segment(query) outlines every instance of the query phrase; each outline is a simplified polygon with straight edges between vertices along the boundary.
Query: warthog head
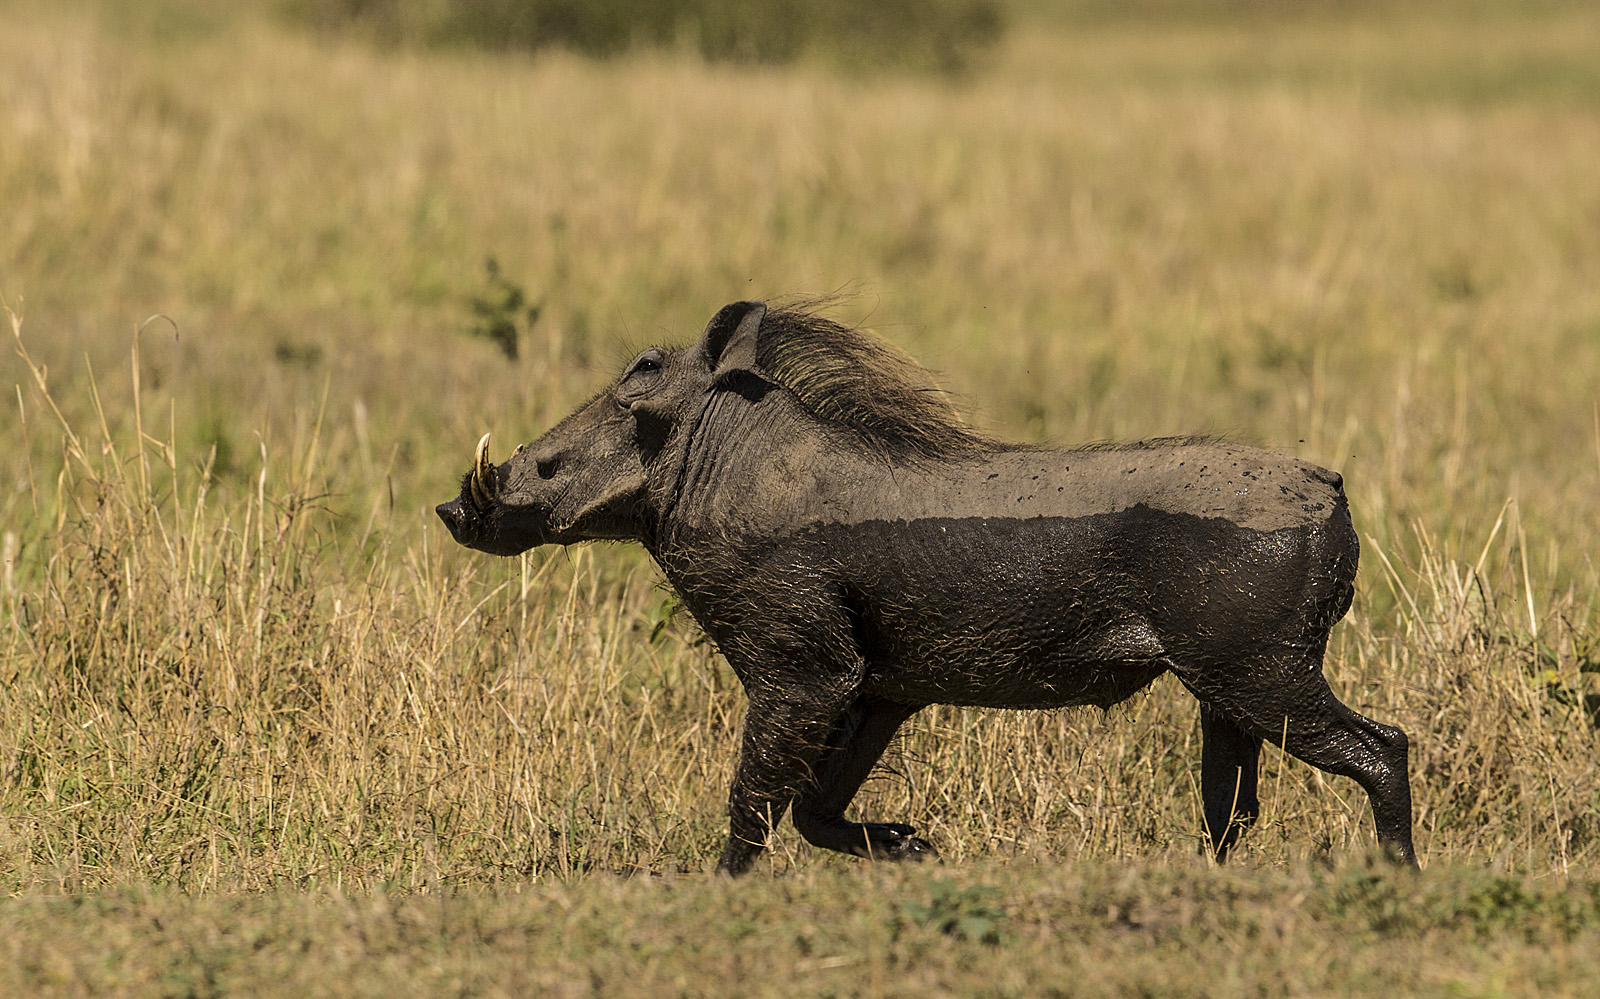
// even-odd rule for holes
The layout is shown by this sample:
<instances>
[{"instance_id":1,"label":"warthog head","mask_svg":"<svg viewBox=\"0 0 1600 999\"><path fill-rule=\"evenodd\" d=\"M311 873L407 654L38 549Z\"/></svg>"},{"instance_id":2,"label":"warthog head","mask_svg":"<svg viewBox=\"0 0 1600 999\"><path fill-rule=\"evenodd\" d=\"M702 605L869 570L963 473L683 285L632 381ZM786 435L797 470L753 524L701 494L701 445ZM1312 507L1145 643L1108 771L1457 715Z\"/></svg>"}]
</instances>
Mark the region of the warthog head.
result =
<instances>
[{"instance_id":1,"label":"warthog head","mask_svg":"<svg viewBox=\"0 0 1600 999\"><path fill-rule=\"evenodd\" d=\"M534 442L518 447L508 461L495 466L489 458L489 434L480 440L471 470L463 476L460 496L435 509L458 543L491 554L511 556L543 544L566 544L589 540L648 540L653 530L660 490L670 488L675 443L704 406L709 392L724 380L755 369L756 339L766 308L761 303L741 302L726 306L713 317L698 344L679 349L648 348L633 359L611 385Z\"/></svg>"}]
</instances>

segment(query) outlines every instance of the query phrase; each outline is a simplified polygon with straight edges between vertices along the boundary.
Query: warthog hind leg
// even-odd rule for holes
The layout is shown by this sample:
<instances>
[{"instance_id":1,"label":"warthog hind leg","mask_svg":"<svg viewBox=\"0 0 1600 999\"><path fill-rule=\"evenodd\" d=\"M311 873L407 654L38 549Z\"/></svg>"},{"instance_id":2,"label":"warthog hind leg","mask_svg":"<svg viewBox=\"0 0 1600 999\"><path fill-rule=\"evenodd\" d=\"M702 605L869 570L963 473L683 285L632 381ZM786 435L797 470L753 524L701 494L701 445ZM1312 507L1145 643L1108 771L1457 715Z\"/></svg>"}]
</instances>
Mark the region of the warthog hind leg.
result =
<instances>
[{"instance_id":1,"label":"warthog hind leg","mask_svg":"<svg viewBox=\"0 0 1600 999\"><path fill-rule=\"evenodd\" d=\"M1408 773L1408 739L1401 730L1369 719L1346 706L1332 692L1321 669L1321 642L1310 649L1291 647L1242 661L1230 669L1194 669L1178 663L1173 670L1204 705L1205 743L1202 768L1202 788L1209 831L1219 855L1230 845L1235 826L1256 810L1254 762L1247 776L1243 770L1244 743L1252 738L1280 745L1287 753L1323 771L1355 780L1369 795L1378 844L1399 863L1417 866L1412 839L1411 800ZM1233 805L1235 779L1228 771L1237 768L1238 805ZM1216 751L1212 748L1213 733L1223 736Z\"/></svg>"},{"instance_id":2,"label":"warthog hind leg","mask_svg":"<svg viewBox=\"0 0 1600 999\"><path fill-rule=\"evenodd\" d=\"M1211 850L1217 861L1223 861L1242 833L1258 817L1260 809L1257 790L1261 738L1245 731L1202 703L1201 716L1203 734L1201 780L1204 814Z\"/></svg>"}]
</instances>

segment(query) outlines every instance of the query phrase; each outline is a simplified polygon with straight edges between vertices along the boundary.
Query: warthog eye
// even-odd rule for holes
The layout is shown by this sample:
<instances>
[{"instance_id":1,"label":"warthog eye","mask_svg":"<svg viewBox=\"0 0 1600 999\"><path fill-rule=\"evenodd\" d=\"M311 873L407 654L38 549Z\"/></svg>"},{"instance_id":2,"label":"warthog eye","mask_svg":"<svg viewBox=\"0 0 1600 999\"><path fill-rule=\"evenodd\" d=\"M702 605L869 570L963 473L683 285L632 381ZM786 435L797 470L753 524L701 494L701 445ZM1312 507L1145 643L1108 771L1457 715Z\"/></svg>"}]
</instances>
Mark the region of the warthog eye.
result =
<instances>
[{"instance_id":1,"label":"warthog eye","mask_svg":"<svg viewBox=\"0 0 1600 999\"><path fill-rule=\"evenodd\" d=\"M663 369L664 358L659 350L653 349L644 352L634 361L624 379L630 379L636 376L658 373Z\"/></svg>"},{"instance_id":2,"label":"warthog eye","mask_svg":"<svg viewBox=\"0 0 1600 999\"><path fill-rule=\"evenodd\" d=\"M624 406L652 390L657 379L664 369L666 357L660 350L653 348L642 353L629 367L618 390L618 402Z\"/></svg>"}]
</instances>

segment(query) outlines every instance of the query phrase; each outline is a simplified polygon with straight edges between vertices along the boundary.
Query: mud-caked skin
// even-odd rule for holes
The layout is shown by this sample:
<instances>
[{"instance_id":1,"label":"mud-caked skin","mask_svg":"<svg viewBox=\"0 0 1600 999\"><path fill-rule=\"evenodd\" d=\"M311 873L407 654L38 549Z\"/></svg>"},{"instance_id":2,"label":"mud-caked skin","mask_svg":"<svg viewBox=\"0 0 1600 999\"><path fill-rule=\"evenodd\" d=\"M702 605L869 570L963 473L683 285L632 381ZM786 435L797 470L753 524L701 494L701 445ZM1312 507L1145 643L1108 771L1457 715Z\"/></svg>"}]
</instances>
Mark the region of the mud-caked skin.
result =
<instances>
[{"instance_id":1,"label":"mud-caked skin","mask_svg":"<svg viewBox=\"0 0 1600 999\"><path fill-rule=\"evenodd\" d=\"M741 874L763 848L771 824L790 810L799 833L817 846L870 858L922 858L933 850L905 824L849 822L844 812L901 724L928 703L1020 708L1115 704L1171 671L1202 704L1201 784L1210 846L1220 860L1258 813L1257 765L1263 739L1322 770L1356 779L1371 799L1379 842L1399 861L1414 865L1406 736L1351 711L1332 694L1320 668L1329 631L1350 607L1359 548L1337 473L1248 447L1190 439L1057 452L990 440L964 429L917 367L871 338L804 311L740 301L719 310L696 345L641 353L609 388L499 466L480 457L457 498L437 510L459 543L506 556L543 544L617 538L642 542L740 678L749 699L743 741L729 802L730 836L719 868Z\"/></svg>"}]
</instances>

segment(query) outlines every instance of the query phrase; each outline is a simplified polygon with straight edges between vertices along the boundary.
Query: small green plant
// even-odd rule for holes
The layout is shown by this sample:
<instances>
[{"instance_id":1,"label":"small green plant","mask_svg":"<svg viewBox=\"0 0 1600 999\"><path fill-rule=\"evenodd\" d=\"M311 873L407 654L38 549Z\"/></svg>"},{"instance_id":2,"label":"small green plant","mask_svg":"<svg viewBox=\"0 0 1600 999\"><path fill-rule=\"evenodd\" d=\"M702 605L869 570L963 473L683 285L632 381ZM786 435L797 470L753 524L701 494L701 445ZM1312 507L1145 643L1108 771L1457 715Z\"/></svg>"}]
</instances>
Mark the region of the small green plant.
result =
<instances>
[{"instance_id":1,"label":"small green plant","mask_svg":"<svg viewBox=\"0 0 1600 999\"><path fill-rule=\"evenodd\" d=\"M502 275L498 262L493 256L486 259L487 287L482 293L471 295L469 305L476 319L469 329L470 334L491 340L509 360L516 360L519 355L520 328L532 329L542 311L542 304L529 304L524 289Z\"/></svg>"},{"instance_id":2,"label":"small green plant","mask_svg":"<svg viewBox=\"0 0 1600 999\"><path fill-rule=\"evenodd\" d=\"M998 890L988 886L978 885L962 888L951 881L936 879L929 883L929 900L925 903L906 902L900 905L900 917L907 923L924 927L958 939L998 946L1003 940L1003 927L1006 917L1004 909L997 904Z\"/></svg>"}]
</instances>

